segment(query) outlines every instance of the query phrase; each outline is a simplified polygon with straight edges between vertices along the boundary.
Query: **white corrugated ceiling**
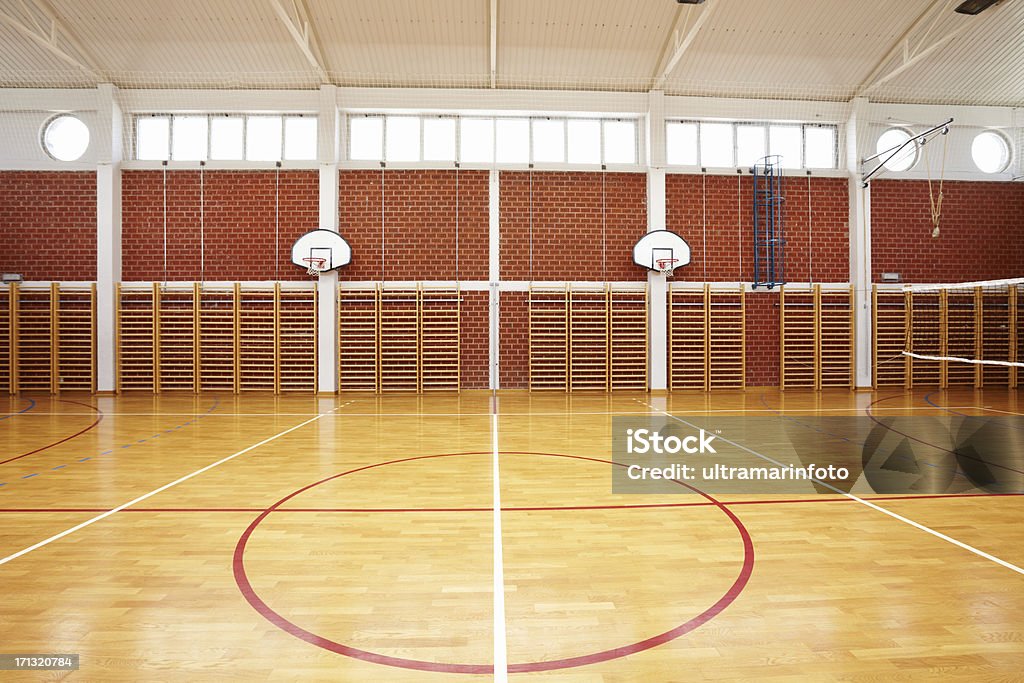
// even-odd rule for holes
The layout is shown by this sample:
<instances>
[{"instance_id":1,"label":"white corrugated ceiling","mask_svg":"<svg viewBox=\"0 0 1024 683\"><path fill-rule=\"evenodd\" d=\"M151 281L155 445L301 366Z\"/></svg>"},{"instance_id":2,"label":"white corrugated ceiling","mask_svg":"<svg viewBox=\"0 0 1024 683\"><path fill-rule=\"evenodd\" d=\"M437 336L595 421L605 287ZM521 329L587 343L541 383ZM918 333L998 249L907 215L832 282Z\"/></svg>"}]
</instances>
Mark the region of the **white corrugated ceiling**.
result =
<instances>
[{"instance_id":1,"label":"white corrugated ceiling","mask_svg":"<svg viewBox=\"0 0 1024 683\"><path fill-rule=\"evenodd\" d=\"M672 94L843 100L862 94L876 101L1024 105L1024 0L1007 0L974 18L953 13L957 0L710 0L701 5L681 5L672 0L496 0L466 0L0 0L0 87L85 87L108 81L124 88L156 87L311 88L323 82L365 86L543 88L642 91L658 87ZM497 49L492 52L492 21Z\"/></svg>"}]
</instances>

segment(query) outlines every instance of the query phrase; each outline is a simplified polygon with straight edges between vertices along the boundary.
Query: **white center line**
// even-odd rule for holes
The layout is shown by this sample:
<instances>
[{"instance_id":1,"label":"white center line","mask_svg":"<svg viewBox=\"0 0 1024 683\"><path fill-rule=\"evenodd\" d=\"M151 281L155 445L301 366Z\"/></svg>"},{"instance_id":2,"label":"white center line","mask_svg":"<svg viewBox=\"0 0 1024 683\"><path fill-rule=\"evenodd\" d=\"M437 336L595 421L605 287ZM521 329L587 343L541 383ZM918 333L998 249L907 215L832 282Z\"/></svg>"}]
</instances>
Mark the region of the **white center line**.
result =
<instances>
[{"instance_id":1,"label":"white center line","mask_svg":"<svg viewBox=\"0 0 1024 683\"><path fill-rule=\"evenodd\" d=\"M503 568L503 556L499 462L499 446L498 431L497 396L492 396L492 409L491 420L492 442L493 518L493 619L494 681L502 683L508 683L507 643L505 608L505 590Z\"/></svg>"},{"instance_id":2,"label":"white center line","mask_svg":"<svg viewBox=\"0 0 1024 683\"><path fill-rule=\"evenodd\" d=\"M1024 576L1024 569L958 540L875 504L822 481L813 478L810 480L857 502L927 533ZM739 443L730 440L718 434L717 439L732 445L766 461L785 467L784 463L751 449ZM696 429L701 428L664 410L660 410L661 414ZM650 404L643 403L653 410L659 410Z\"/></svg>"},{"instance_id":3,"label":"white center line","mask_svg":"<svg viewBox=\"0 0 1024 683\"><path fill-rule=\"evenodd\" d=\"M327 413L321 413L310 419L276 434L220 460L206 466L134 499L76 525L24 549L0 559L0 566L45 546L128 508L162 492L277 439L316 421L352 403L352 401L338 406Z\"/></svg>"}]
</instances>

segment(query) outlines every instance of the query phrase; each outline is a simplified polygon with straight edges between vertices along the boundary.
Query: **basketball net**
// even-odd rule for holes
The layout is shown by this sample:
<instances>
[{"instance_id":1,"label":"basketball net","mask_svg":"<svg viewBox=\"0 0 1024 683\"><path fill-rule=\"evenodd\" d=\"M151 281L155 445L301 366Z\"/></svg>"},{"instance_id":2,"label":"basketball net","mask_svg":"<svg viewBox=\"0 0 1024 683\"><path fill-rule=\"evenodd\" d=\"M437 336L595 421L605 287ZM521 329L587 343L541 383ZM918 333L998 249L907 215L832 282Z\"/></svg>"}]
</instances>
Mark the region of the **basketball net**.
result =
<instances>
[{"instance_id":1,"label":"basketball net","mask_svg":"<svg viewBox=\"0 0 1024 683\"><path fill-rule=\"evenodd\" d=\"M679 259L671 258L667 258L665 259L658 259L655 264L658 270L667 277L672 276L675 266Z\"/></svg>"},{"instance_id":2,"label":"basketball net","mask_svg":"<svg viewBox=\"0 0 1024 683\"><path fill-rule=\"evenodd\" d=\"M319 276L326 264L326 259L322 258L306 258L302 260L308 264L307 270L307 274L313 276Z\"/></svg>"}]
</instances>

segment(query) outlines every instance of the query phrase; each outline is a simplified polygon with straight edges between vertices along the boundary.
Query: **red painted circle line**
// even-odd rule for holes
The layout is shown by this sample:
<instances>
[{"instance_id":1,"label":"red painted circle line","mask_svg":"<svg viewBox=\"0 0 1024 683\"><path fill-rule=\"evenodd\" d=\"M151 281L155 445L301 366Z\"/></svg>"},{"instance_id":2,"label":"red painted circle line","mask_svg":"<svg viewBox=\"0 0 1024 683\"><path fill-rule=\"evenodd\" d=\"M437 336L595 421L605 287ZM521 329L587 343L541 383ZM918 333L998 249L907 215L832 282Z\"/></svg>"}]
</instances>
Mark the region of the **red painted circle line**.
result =
<instances>
[{"instance_id":1,"label":"red painted circle line","mask_svg":"<svg viewBox=\"0 0 1024 683\"><path fill-rule=\"evenodd\" d=\"M6 464L43 451L71 440L88 432L98 426L103 419L103 414L101 410L95 406L67 399L57 399L58 402L77 405L89 408L97 414L97 418L93 423L81 430L71 435L43 446L31 451L0 461L0 465Z\"/></svg>"},{"instance_id":2,"label":"red painted circle line","mask_svg":"<svg viewBox=\"0 0 1024 683\"><path fill-rule=\"evenodd\" d=\"M489 452L463 452L409 457L368 465L330 476L294 491L270 506L255 518L240 536L233 555L233 573L238 588L247 601L260 615L285 632L320 648L360 660L395 667L424 671L469 674L490 674L494 672L493 664L444 663L394 657L359 649L322 637L299 626L278 613L259 597L248 578L244 563L247 543L258 526L284 503L313 488L341 477L380 467L414 461L438 458L493 454ZM727 506L711 496L681 481L676 481L705 498L722 511L734 525L743 543L744 556L741 568L734 582L716 602L696 616L669 630L637 642L614 648L578 656L546 661L512 663L508 665L508 673L520 673L557 670L593 664L624 657L665 644L700 627L718 615L734 602L748 583L754 564L754 550L752 538L740 519ZM520 451L500 451L504 455L527 455L564 458L608 464L621 465L608 460L563 454Z\"/></svg>"}]
</instances>

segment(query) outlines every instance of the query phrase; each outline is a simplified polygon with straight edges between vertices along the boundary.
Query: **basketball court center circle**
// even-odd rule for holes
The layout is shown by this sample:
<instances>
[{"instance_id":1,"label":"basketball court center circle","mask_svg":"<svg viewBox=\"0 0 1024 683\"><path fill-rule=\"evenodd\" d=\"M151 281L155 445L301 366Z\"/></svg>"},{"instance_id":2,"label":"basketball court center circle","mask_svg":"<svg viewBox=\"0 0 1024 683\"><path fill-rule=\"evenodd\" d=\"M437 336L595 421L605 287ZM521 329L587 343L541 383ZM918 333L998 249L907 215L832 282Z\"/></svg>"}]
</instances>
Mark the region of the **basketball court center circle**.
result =
<instances>
[{"instance_id":1,"label":"basketball court center circle","mask_svg":"<svg viewBox=\"0 0 1024 683\"><path fill-rule=\"evenodd\" d=\"M367 662L407 669L437 672L472 674L492 674L494 669L493 664L449 663L394 657L353 647L327 638L307 630L292 622L268 605L257 593L250 582L245 566L245 555L248 542L257 528L286 502L316 487L343 477L372 469L414 461L442 458L493 454L489 451L451 453L417 456L376 463L332 475L294 491L268 507L248 525L239 538L233 554L233 572L236 583L243 596L260 615L286 633L323 649ZM683 482L677 482L705 498L721 511L733 525L743 545L743 558L739 572L731 585L713 604L695 616L664 632L645 639L613 648L571 657L544 661L509 663L508 673L518 673L558 670L598 663L621 658L668 643L698 628L718 615L737 599L746 586L753 571L754 559L753 541L742 521L723 503L709 495ZM562 458L616 465L610 460L565 454L524 451L499 451L500 455L518 455Z\"/></svg>"}]
</instances>

